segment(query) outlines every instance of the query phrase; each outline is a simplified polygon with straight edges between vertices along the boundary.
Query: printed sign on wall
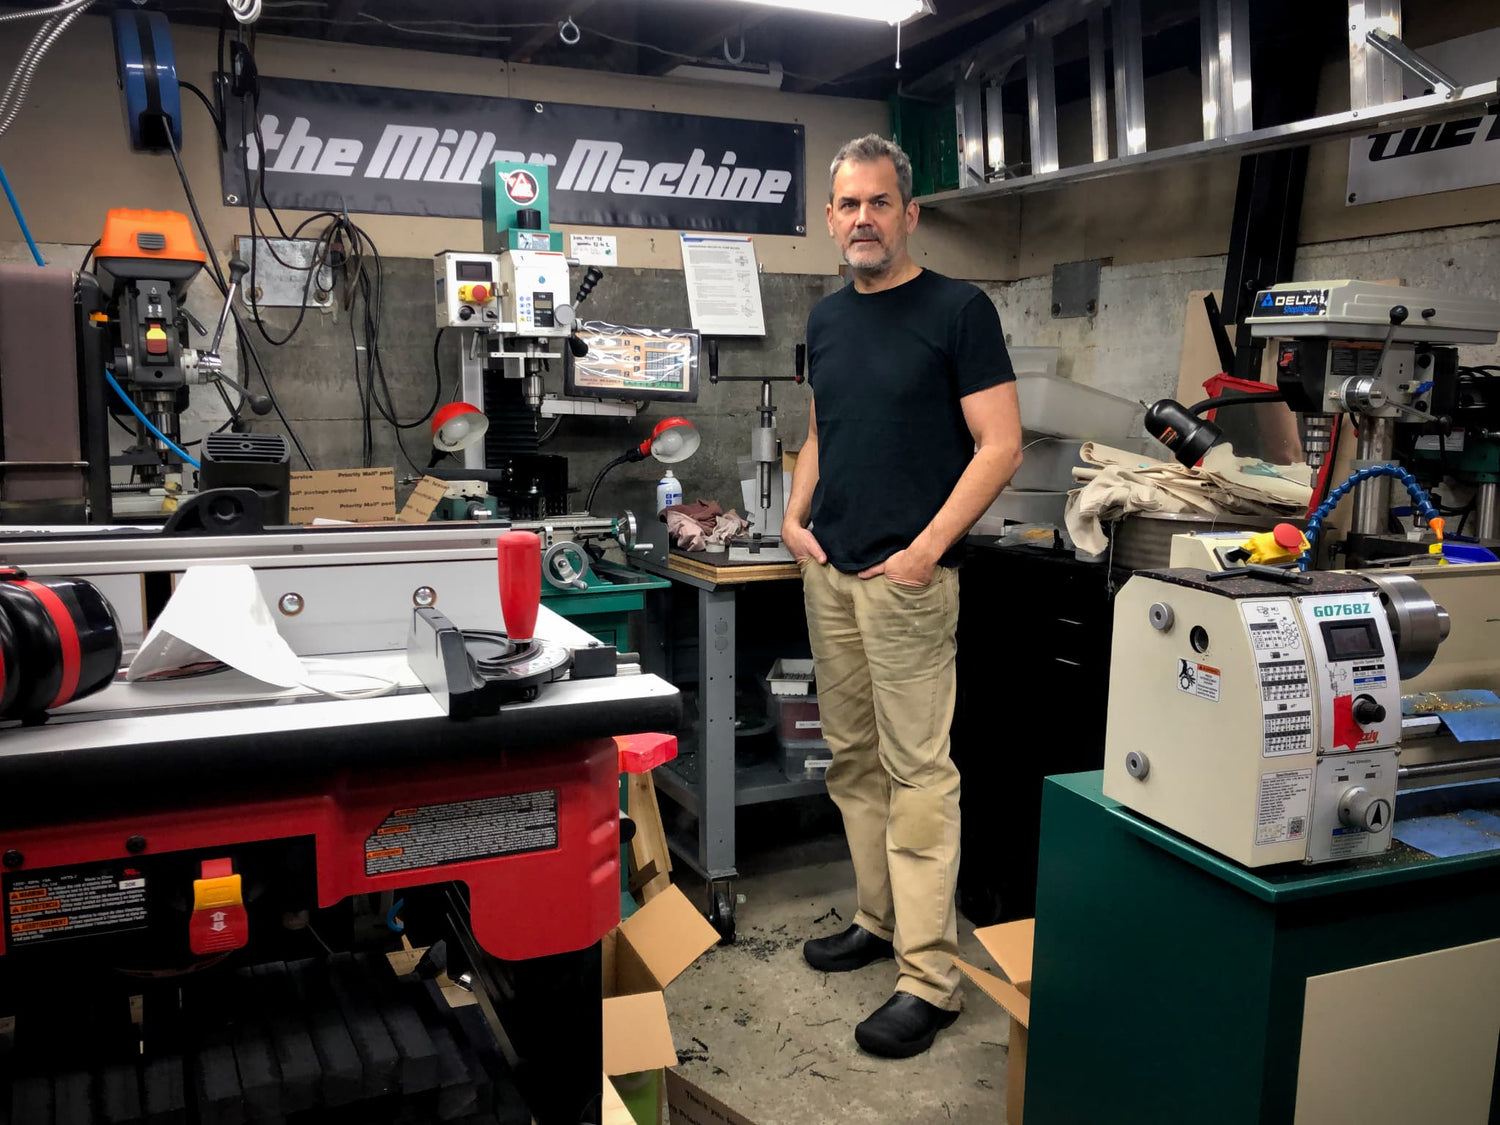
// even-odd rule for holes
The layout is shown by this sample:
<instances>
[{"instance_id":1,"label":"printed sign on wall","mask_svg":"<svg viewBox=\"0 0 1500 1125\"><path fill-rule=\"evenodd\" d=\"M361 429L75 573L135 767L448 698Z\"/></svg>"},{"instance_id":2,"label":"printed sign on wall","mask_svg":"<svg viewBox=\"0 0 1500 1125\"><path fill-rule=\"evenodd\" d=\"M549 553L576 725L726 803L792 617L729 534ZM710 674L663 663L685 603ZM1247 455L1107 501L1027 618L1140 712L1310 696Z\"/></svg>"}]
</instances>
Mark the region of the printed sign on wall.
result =
<instances>
[{"instance_id":1,"label":"printed sign on wall","mask_svg":"<svg viewBox=\"0 0 1500 1125\"><path fill-rule=\"evenodd\" d=\"M244 125L230 113L231 145L220 161L224 203L243 207L263 162L265 195L277 208L480 218L480 175L496 160L549 166L551 219L555 223L805 236L805 140L801 125L262 77L257 131L246 112Z\"/></svg>"}]
</instances>

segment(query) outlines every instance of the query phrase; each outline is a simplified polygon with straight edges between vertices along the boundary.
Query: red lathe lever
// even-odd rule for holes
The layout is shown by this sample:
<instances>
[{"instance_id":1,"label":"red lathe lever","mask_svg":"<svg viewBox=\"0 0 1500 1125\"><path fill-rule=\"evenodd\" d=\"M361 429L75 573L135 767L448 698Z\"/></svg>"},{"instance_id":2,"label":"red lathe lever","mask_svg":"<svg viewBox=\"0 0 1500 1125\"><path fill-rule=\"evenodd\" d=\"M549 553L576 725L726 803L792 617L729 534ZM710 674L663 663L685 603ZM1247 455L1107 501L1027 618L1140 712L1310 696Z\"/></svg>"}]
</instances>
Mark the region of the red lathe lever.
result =
<instances>
[{"instance_id":1,"label":"red lathe lever","mask_svg":"<svg viewBox=\"0 0 1500 1125\"><path fill-rule=\"evenodd\" d=\"M497 536L499 595L506 634L513 643L524 643L533 639L539 609L542 577L540 539L536 534L523 531L508 531Z\"/></svg>"}]
</instances>

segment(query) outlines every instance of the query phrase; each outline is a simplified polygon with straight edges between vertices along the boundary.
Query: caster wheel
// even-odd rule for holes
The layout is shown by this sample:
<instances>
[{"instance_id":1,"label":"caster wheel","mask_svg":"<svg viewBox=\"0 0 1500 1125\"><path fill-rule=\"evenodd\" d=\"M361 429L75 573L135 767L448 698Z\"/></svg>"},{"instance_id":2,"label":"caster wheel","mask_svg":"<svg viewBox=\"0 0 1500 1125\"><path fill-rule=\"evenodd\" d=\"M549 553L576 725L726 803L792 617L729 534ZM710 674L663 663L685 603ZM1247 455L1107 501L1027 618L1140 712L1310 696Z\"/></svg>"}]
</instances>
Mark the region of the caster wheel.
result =
<instances>
[{"instance_id":1,"label":"caster wheel","mask_svg":"<svg viewBox=\"0 0 1500 1125\"><path fill-rule=\"evenodd\" d=\"M720 935L719 945L734 944L736 933L735 915L736 897L729 887L719 886L711 890L708 920Z\"/></svg>"}]
</instances>

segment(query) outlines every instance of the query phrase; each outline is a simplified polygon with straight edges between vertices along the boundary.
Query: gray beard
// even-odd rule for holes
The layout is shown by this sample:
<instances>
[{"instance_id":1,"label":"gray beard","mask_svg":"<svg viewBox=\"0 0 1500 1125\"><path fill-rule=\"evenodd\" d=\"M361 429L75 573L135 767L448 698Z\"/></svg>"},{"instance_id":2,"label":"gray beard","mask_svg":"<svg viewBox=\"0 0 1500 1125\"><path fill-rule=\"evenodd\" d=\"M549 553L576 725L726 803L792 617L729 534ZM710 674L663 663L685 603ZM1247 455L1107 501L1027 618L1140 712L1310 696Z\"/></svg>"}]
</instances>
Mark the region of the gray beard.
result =
<instances>
[{"instance_id":1,"label":"gray beard","mask_svg":"<svg viewBox=\"0 0 1500 1125\"><path fill-rule=\"evenodd\" d=\"M887 251L877 263L857 264L850 259L846 250L843 255L844 261L852 272L867 277L878 277L888 272L894 262L894 256Z\"/></svg>"}]
</instances>

